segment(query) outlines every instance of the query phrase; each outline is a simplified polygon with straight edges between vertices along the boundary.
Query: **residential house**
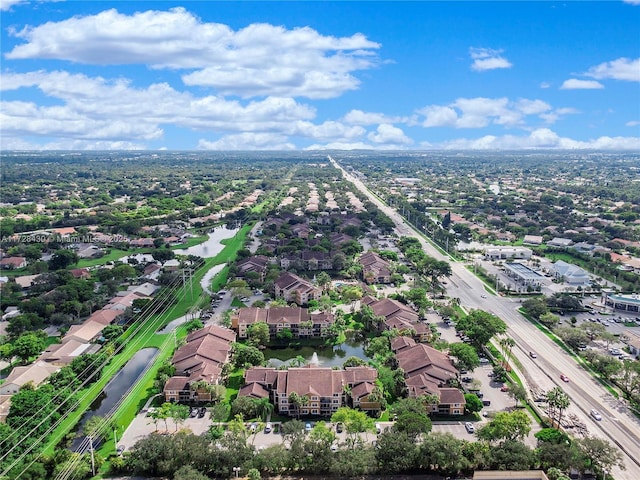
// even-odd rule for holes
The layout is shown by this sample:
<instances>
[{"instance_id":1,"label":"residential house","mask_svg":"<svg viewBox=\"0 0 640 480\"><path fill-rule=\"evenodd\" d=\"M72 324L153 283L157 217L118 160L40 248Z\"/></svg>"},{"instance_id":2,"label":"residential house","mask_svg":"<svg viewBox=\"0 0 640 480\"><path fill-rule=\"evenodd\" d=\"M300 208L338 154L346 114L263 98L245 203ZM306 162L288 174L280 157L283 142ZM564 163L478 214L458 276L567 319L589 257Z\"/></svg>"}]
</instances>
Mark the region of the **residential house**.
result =
<instances>
[{"instance_id":1,"label":"residential house","mask_svg":"<svg viewBox=\"0 0 640 480\"><path fill-rule=\"evenodd\" d=\"M288 302L294 302L299 305L304 305L313 300L319 300L322 295L322 290L314 285L310 282L292 273L284 272L274 281L275 296L284 299Z\"/></svg>"},{"instance_id":2,"label":"residential house","mask_svg":"<svg viewBox=\"0 0 640 480\"><path fill-rule=\"evenodd\" d=\"M253 273L257 274L260 281L262 282L267 272L270 261L268 257L261 255L256 256L251 256L243 259L236 262L236 277L246 277L248 273Z\"/></svg>"},{"instance_id":3,"label":"residential house","mask_svg":"<svg viewBox=\"0 0 640 480\"><path fill-rule=\"evenodd\" d=\"M376 253L374 252L368 252L361 255L358 261L361 266L362 264L362 275L365 282L369 284L377 283L386 284L391 283L391 276L390 263L385 260Z\"/></svg>"},{"instance_id":4,"label":"residential house","mask_svg":"<svg viewBox=\"0 0 640 480\"><path fill-rule=\"evenodd\" d=\"M27 261L25 257L20 257L14 256L16 257L5 257L0 260L0 268L5 269L9 269L11 270L25 268L27 265Z\"/></svg>"},{"instance_id":5,"label":"residential house","mask_svg":"<svg viewBox=\"0 0 640 480\"><path fill-rule=\"evenodd\" d=\"M65 366L70 364L75 359L81 355L95 353L100 349L101 345L89 343L83 340L79 340L74 334L65 336L61 343L49 345L39 358L50 364L58 366Z\"/></svg>"},{"instance_id":6,"label":"residential house","mask_svg":"<svg viewBox=\"0 0 640 480\"><path fill-rule=\"evenodd\" d=\"M290 330L294 338L322 338L328 336L329 328L335 321L334 315L330 313L310 313L306 308L292 307L276 307L266 308L246 307L240 309L231 317L232 327L238 334L238 338L247 338L247 330L250 325L260 322L267 323L271 339L285 329Z\"/></svg>"},{"instance_id":7,"label":"residential house","mask_svg":"<svg viewBox=\"0 0 640 480\"><path fill-rule=\"evenodd\" d=\"M342 370L309 365L305 367L278 370L274 368L252 367L245 372L245 384L239 392L238 396L249 396L253 398L269 398L274 404L279 415L304 416L312 415L329 416L342 406L349 406L372 412L379 412L381 405L375 394L376 390L375 382L377 378L377 372L374 368L365 366L347 368ZM290 400L294 393L306 399L306 403L298 405Z\"/></svg>"},{"instance_id":8,"label":"residential house","mask_svg":"<svg viewBox=\"0 0 640 480\"><path fill-rule=\"evenodd\" d=\"M136 248L150 248L154 247L154 239L152 238L140 238L138 239L134 239L129 242L129 246Z\"/></svg>"},{"instance_id":9,"label":"residential house","mask_svg":"<svg viewBox=\"0 0 640 480\"><path fill-rule=\"evenodd\" d=\"M378 325L378 330L391 330L396 329L402 332L411 332L413 338L418 342L427 342L430 340L432 333L428 324L421 322L418 314L410 307L394 299L385 298L379 300L367 295L361 299L361 304L369 306L377 317L383 318L382 324Z\"/></svg>"},{"instance_id":10,"label":"residential house","mask_svg":"<svg viewBox=\"0 0 640 480\"><path fill-rule=\"evenodd\" d=\"M546 243L547 246L550 246L564 248L571 246L573 243L572 239L558 237L554 237L554 238Z\"/></svg>"},{"instance_id":11,"label":"residential house","mask_svg":"<svg viewBox=\"0 0 640 480\"><path fill-rule=\"evenodd\" d=\"M18 276L14 278L15 283L21 287L23 291L27 290L32 286L37 283L37 280L40 274L35 275L28 275Z\"/></svg>"},{"instance_id":12,"label":"residential house","mask_svg":"<svg viewBox=\"0 0 640 480\"><path fill-rule=\"evenodd\" d=\"M12 395L16 393L26 384L31 382L34 386L38 386L43 382L53 373L59 370L59 367L55 366L43 361L39 360L28 366L16 366L0 385L0 395Z\"/></svg>"},{"instance_id":13,"label":"residential house","mask_svg":"<svg viewBox=\"0 0 640 480\"><path fill-rule=\"evenodd\" d=\"M232 344L236 339L236 334L231 330L215 325L211 325L190 333L187 337L185 345L176 350L172 359L172 363L176 370L175 375L166 382L163 390L165 401L184 402L190 402L195 401L200 402L211 401L211 393L203 384L215 385L220 383L223 367L230 359Z\"/></svg>"},{"instance_id":14,"label":"residential house","mask_svg":"<svg viewBox=\"0 0 640 480\"><path fill-rule=\"evenodd\" d=\"M78 269L73 269L69 270L69 271L74 278L79 279L87 279L91 277L91 274L87 268L76 268Z\"/></svg>"},{"instance_id":15,"label":"residential house","mask_svg":"<svg viewBox=\"0 0 640 480\"><path fill-rule=\"evenodd\" d=\"M523 245L542 245L543 241L543 236L535 235L525 235L523 241Z\"/></svg>"},{"instance_id":16,"label":"residential house","mask_svg":"<svg viewBox=\"0 0 640 480\"><path fill-rule=\"evenodd\" d=\"M391 348L394 353L398 367L403 369L405 376L405 381L409 397L419 397L423 395L435 395L438 399L438 403L431 404L429 413L436 413L450 415L463 415L465 404L464 396L460 390L456 388L449 387L449 382L458 376L458 372L447 355L429 346L417 343L408 337L397 337L391 341Z\"/></svg>"},{"instance_id":17,"label":"residential house","mask_svg":"<svg viewBox=\"0 0 640 480\"><path fill-rule=\"evenodd\" d=\"M298 253L285 255L281 257L280 264L283 269L294 268L310 271L325 270L329 270L333 268L333 255L327 252L308 250L304 250Z\"/></svg>"}]
</instances>

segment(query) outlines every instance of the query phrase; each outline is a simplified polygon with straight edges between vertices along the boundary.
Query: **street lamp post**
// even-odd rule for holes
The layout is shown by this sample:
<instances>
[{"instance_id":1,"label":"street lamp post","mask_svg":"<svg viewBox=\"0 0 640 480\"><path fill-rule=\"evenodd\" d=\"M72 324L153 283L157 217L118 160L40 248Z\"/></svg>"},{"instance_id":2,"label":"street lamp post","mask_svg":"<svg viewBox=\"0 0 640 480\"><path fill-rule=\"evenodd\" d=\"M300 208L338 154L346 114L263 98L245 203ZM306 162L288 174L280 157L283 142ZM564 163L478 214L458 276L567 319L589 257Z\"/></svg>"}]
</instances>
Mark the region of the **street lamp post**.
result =
<instances>
[{"instance_id":1,"label":"street lamp post","mask_svg":"<svg viewBox=\"0 0 640 480\"><path fill-rule=\"evenodd\" d=\"M242 469L239 467L233 467L233 471L235 472L235 478L238 478L239 476L239 471Z\"/></svg>"}]
</instances>

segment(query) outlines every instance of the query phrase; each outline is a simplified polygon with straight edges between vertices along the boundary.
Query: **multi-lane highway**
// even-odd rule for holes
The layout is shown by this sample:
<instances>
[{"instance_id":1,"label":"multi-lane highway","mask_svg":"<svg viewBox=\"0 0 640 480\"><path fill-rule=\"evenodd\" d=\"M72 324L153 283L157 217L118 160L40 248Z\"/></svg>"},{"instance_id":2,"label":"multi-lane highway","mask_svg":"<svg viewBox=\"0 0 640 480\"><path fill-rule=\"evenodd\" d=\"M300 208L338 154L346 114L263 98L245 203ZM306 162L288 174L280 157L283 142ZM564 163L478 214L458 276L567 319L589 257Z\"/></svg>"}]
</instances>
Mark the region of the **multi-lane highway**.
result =
<instances>
[{"instance_id":1,"label":"multi-lane highway","mask_svg":"<svg viewBox=\"0 0 640 480\"><path fill-rule=\"evenodd\" d=\"M460 304L466 308L479 308L496 315L508 324L508 333L516 342L513 352L523 366L525 380L530 388L539 388L547 391L558 385L571 397L571 406L567 413L573 413L586 424L589 435L605 438L621 450L626 470L616 468L610 473L618 480L640 480L640 422L617 400L572 358L518 312L519 300L486 294L484 284L461 263L452 262L452 275L446 291L452 297L460 299ZM426 253L440 260L449 260L409 226L397 212L374 196L360 180L346 172L334 159L328 157L335 167L341 169L345 178L350 181L394 222L399 233L406 236L414 236L420 240ZM588 413L594 408L602 414L602 421L595 421ZM538 358L532 359L529 355L529 351L535 351ZM559 375L567 375L569 382L562 381Z\"/></svg>"}]
</instances>

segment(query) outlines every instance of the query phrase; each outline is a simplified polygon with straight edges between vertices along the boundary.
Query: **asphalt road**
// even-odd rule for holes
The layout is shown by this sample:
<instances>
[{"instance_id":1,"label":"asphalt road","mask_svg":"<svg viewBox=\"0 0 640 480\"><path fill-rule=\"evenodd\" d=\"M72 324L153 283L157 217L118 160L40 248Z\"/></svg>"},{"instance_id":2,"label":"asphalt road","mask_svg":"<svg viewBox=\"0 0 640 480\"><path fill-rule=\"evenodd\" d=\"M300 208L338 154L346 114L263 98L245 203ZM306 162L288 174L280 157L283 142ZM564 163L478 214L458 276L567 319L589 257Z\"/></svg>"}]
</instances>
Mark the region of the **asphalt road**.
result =
<instances>
[{"instance_id":1,"label":"asphalt road","mask_svg":"<svg viewBox=\"0 0 640 480\"><path fill-rule=\"evenodd\" d=\"M618 480L640 480L640 422L625 409L587 372L559 347L518 312L519 300L491 295L483 296L487 294L484 284L462 264L453 261L445 256L407 225L398 213L375 197L362 182L341 168L339 164L329 157L335 167L341 169L346 179L350 181L394 222L399 233L406 236L413 236L419 239L426 253L439 260L451 261L452 273L447 289L449 295L460 299L460 305L468 309L478 308L497 315L508 325L508 334L517 342L512 354L521 362L525 371L525 379L530 388L541 388L547 391L559 385L571 398L570 412L580 417L587 426L589 434L607 439L619 447L623 455L626 471L615 467L611 473ZM599 423L591 418L588 412L595 407L603 417ZM534 360L529 357L528 351L536 351L538 358ZM567 384L559 378L561 374L568 376L570 380Z\"/></svg>"}]
</instances>

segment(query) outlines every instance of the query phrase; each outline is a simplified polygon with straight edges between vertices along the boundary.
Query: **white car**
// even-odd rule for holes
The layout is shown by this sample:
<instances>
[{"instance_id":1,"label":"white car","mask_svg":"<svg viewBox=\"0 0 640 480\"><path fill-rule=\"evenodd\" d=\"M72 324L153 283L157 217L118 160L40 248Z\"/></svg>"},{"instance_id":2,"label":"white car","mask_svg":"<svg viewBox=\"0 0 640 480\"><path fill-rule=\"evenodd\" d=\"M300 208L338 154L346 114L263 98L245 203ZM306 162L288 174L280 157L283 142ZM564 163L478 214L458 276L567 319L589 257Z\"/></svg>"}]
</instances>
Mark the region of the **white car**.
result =
<instances>
[{"instance_id":1,"label":"white car","mask_svg":"<svg viewBox=\"0 0 640 480\"><path fill-rule=\"evenodd\" d=\"M591 409L590 414L595 420L600 421L602 420L602 417L600 413L595 409Z\"/></svg>"},{"instance_id":2,"label":"white car","mask_svg":"<svg viewBox=\"0 0 640 480\"><path fill-rule=\"evenodd\" d=\"M264 431L266 433L270 433L272 429L272 425L271 422L267 422Z\"/></svg>"},{"instance_id":3,"label":"white car","mask_svg":"<svg viewBox=\"0 0 640 480\"><path fill-rule=\"evenodd\" d=\"M486 299L487 297L487 295L486 294L482 294L481 297L482 298Z\"/></svg>"},{"instance_id":4,"label":"white car","mask_svg":"<svg viewBox=\"0 0 640 480\"><path fill-rule=\"evenodd\" d=\"M465 425L465 429L466 429L468 433L474 433L475 429L474 430L474 425L470 422L466 422Z\"/></svg>"}]
</instances>

